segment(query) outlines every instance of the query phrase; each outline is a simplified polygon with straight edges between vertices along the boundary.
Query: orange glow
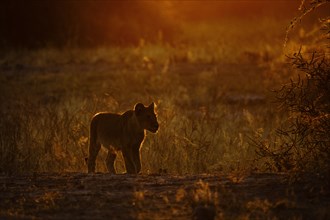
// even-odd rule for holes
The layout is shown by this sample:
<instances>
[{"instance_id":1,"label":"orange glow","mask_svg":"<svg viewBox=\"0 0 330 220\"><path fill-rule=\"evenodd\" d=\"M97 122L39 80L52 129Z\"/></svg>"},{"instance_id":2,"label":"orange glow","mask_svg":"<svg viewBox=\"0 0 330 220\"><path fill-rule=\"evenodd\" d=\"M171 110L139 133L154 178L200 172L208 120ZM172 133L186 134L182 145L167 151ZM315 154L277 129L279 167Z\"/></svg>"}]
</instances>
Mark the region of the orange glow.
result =
<instances>
[{"instance_id":1,"label":"orange glow","mask_svg":"<svg viewBox=\"0 0 330 220\"><path fill-rule=\"evenodd\" d=\"M163 33L163 40L169 41L173 40L174 36L179 30L182 23L187 23L203 21L221 21L234 18L272 17L293 17L299 6L299 1L269 1L265 2L261 1L91 1L87 0L85 1L32 1L27 4L21 4L21 1L8 1L2 4L2 15L1 26L3 42L9 45L21 46L25 45L34 46L40 46L46 44L64 45L68 43L83 46L107 45L112 44L137 44L141 38L147 39L149 41L157 41L159 38L159 32Z\"/></svg>"}]
</instances>

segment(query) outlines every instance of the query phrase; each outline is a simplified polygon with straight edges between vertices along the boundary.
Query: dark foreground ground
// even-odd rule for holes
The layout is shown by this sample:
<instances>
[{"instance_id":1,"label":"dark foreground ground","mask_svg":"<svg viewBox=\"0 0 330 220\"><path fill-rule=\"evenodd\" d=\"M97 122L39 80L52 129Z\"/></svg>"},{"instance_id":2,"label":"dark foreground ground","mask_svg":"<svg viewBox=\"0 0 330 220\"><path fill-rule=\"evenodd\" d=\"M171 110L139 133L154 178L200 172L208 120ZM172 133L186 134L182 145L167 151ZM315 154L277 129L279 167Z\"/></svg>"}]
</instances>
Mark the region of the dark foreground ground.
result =
<instances>
[{"instance_id":1,"label":"dark foreground ground","mask_svg":"<svg viewBox=\"0 0 330 220\"><path fill-rule=\"evenodd\" d=\"M80 173L42 173L42 174L11 176L0 175L0 219L214 219L231 219L330 219L330 207L329 188L312 186L313 180L290 184L286 180L286 175L264 174L253 174L248 176L238 175L229 176L221 175L205 175L183 176L161 175L121 175L95 174L91 175Z\"/></svg>"}]
</instances>

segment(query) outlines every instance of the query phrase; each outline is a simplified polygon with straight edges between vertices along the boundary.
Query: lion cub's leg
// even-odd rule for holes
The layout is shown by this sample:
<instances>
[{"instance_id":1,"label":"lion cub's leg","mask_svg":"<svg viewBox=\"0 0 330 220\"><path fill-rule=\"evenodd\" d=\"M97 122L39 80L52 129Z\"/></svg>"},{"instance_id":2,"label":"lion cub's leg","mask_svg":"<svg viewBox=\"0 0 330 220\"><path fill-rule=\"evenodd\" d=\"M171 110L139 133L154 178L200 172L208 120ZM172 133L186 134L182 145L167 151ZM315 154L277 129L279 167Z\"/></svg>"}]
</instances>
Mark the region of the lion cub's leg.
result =
<instances>
[{"instance_id":1,"label":"lion cub's leg","mask_svg":"<svg viewBox=\"0 0 330 220\"><path fill-rule=\"evenodd\" d=\"M132 174L139 174L141 170L140 154L139 150L140 146L140 144L137 144L125 150L123 150L123 155L125 163L125 165L127 173Z\"/></svg>"},{"instance_id":2,"label":"lion cub's leg","mask_svg":"<svg viewBox=\"0 0 330 220\"><path fill-rule=\"evenodd\" d=\"M108 150L108 154L106 159L106 163L109 174L110 173L116 174L116 171L114 165L115 160L117 155L116 154L116 153L111 150Z\"/></svg>"},{"instance_id":3,"label":"lion cub's leg","mask_svg":"<svg viewBox=\"0 0 330 220\"><path fill-rule=\"evenodd\" d=\"M96 144L92 144L89 148L88 166L88 173L94 173L95 171L96 162L96 158L101 147L101 144L97 143Z\"/></svg>"},{"instance_id":4,"label":"lion cub's leg","mask_svg":"<svg viewBox=\"0 0 330 220\"><path fill-rule=\"evenodd\" d=\"M131 149L126 149L122 151L125 164L126 172L129 174L137 174L137 172L133 159L133 153Z\"/></svg>"},{"instance_id":5,"label":"lion cub's leg","mask_svg":"<svg viewBox=\"0 0 330 220\"><path fill-rule=\"evenodd\" d=\"M140 151L140 149L139 151L140 145L134 147L132 152L133 154L132 153L133 157L133 161L136 171L137 174L140 173L141 169Z\"/></svg>"}]
</instances>

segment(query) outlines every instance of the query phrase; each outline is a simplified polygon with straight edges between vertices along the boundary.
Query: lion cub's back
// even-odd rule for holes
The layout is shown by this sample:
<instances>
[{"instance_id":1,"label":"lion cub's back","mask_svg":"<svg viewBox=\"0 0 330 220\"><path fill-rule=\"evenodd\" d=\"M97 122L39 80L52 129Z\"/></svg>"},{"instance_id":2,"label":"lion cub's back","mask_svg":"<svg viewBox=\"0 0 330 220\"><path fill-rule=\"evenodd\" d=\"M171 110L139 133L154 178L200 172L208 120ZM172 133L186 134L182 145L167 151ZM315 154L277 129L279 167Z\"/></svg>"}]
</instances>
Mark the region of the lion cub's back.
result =
<instances>
[{"instance_id":1,"label":"lion cub's back","mask_svg":"<svg viewBox=\"0 0 330 220\"><path fill-rule=\"evenodd\" d=\"M106 113L99 113L94 116L91 123L91 128L92 132L94 131L98 142L100 142L104 147L108 147L110 145L116 146L120 140L118 140L123 134L123 128L125 123L123 118L122 115L112 113L108 113L104 112Z\"/></svg>"}]
</instances>

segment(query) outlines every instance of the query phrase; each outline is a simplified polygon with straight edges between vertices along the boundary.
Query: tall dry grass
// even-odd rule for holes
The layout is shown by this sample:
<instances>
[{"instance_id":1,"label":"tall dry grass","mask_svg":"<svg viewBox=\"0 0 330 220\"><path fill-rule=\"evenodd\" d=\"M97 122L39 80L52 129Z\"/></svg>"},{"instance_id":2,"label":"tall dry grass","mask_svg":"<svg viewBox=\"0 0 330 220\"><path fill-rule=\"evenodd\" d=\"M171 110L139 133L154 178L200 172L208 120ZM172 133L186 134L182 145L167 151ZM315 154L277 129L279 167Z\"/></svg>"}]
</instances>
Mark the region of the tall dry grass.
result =
<instances>
[{"instance_id":1,"label":"tall dry grass","mask_svg":"<svg viewBox=\"0 0 330 220\"><path fill-rule=\"evenodd\" d=\"M281 54L281 45L275 46L283 39L278 30L285 21L265 20L253 30L242 30L231 23L194 25L186 28L184 37L178 37L178 43L171 45L162 42L151 44L142 40L138 47L121 47L85 49L73 48L62 49L48 48L33 50L9 51L1 55L1 102L0 153L1 161L0 172L8 173L55 171L86 171L84 159L87 155L89 122L92 116L99 111L122 112L132 108L136 102L148 103L156 101L160 128L157 135L148 134L142 150L142 172L147 173L161 172L176 173L200 173L258 169L253 160L255 148L250 145L248 137L256 133L266 138L280 121L282 116L276 113L276 109L272 104L270 89L276 87L291 73L287 70ZM105 152L101 151L97 163L97 170L105 172ZM123 171L123 164L119 157L116 167ZM246 22L241 28L248 26Z\"/></svg>"}]
</instances>

